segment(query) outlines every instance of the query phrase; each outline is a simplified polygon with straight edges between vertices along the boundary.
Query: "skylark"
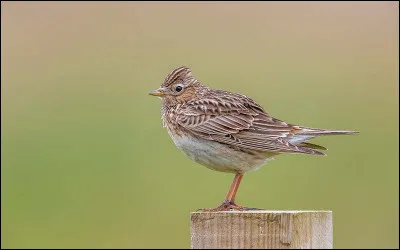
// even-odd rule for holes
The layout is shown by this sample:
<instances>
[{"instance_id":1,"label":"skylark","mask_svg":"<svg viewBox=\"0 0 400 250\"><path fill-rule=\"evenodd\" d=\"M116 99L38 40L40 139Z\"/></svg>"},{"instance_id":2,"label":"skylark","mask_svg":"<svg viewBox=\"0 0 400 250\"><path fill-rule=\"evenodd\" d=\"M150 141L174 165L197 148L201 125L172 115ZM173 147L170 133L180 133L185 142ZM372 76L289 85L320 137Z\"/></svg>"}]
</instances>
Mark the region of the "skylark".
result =
<instances>
[{"instance_id":1,"label":"skylark","mask_svg":"<svg viewBox=\"0 0 400 250\"><path fill-rule=\"evenodd\" d=\"M354 134L356 131L331 130L305 127L287 123L281 120L272 117L258 104L247 96L226 91L213 89L207 87L194 78L189 68L184 66L175 69L168 74L160 88L148 94L162 98L162 121L175 145L190 158L200 164L217 171L234 173L235 177L223 203L218 207L210 209L202 209L206 211L246 210L251 208L235 205L235 198L241 179L246 172L256 170L263 166L267 161L280 154L297 154L326 155L318 150L326 150L321 146L306 142L313 138L326 135Z\"/></svg>"}]
</instances>

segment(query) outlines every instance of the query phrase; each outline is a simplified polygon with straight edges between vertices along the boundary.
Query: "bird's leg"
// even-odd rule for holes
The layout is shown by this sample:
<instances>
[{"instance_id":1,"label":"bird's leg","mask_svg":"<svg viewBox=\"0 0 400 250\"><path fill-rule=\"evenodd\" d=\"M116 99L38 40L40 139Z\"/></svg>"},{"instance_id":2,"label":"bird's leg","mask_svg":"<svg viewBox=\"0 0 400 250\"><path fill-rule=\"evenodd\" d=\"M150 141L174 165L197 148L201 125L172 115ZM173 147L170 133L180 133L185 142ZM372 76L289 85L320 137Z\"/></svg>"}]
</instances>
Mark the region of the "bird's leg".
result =
<instances>
[{"instance_id":1,"label":"bird's leg","mask_svg":"<svg viewBox=\"0 0 400 250\"><path fill-rule=\"evenodd\" d=\"M238 189L243 176L243 174L237 173L234 178L234 179L226 196L225 199L224 203L229 203L234 204L234 202L236 195Z\"/></svg>"},{"instance_id":2,"label":"bird's leg","mask_svg":"<svg viewBox=\"0 0 400 250\"><path fill-rule=\"evenodd\" d=\"M200 209L197 211L210 212L225 211L236 210L240 211L249 210L260 210L256 208L249 208L237 205L234 201L235 201L236 194L238 190L243 174L239 173L238 172L235 176L233 181L228 192L224 201L221 205L215 208L207 209Z\"/></svg>"}]
</instances>

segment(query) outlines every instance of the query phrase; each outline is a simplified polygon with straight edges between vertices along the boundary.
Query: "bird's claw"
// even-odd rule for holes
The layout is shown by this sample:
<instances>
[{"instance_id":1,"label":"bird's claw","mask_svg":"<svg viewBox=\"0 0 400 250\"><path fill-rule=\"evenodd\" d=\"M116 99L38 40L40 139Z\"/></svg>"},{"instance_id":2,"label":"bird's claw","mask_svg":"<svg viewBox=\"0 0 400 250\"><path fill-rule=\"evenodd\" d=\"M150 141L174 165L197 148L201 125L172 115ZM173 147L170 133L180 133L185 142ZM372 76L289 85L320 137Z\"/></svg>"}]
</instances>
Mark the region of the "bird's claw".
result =
<instances>
[{"instance_id":1,"label":"bird's claw","mask_svg":"<svg viewBox=\"0 0 400 250\"><path fill-rule=\"evenodd\" d=\"M211 212L230 211L243 211L256 210L260 210L262 209L254 208L247 208L249 207L240 206L231 201L232 202L226 201L224 201L221 205L215 208L206 208L198 209L197 212Z\"/></svg>"}]
</instances>

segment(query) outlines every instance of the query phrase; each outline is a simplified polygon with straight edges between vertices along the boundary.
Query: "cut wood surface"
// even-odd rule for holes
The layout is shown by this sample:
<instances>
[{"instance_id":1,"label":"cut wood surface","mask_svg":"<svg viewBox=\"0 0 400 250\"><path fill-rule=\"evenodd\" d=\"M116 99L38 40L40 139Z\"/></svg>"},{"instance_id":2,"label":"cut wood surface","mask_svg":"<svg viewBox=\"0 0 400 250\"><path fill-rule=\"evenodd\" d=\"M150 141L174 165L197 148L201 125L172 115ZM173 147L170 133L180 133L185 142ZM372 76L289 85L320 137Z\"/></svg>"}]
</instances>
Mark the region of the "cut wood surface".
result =
<instances>
[{"instance_id":1,"label":"cut wood surface","mask_svg":"<svg viewBox=\"0 0 400 250\"><path fill-rule=\"evenodd\" d=\"M296 248L317 249L333 249L332 211L278 211L258 210L256 211L245 211L241 212L237 211L217 212L191 212L191 249L198 249L210 248L217 249L237 248L246 249L291 249Z\"/></svg>"}]
</instances>

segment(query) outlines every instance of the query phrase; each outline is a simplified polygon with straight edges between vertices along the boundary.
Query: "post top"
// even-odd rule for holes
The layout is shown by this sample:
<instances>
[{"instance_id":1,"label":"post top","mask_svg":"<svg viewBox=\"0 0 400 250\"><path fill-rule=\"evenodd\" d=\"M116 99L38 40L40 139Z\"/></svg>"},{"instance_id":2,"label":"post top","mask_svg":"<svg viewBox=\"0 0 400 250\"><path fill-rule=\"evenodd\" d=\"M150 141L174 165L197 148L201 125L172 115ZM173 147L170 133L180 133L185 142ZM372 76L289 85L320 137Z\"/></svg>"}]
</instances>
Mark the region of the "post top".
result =
<instances>
[{"instance_id":1,"label":"post top","mask_svg":"<svg viewBox=\"0 0 400 250\"><path fill-rule=\"evenodd\" d=\"M332 211L330 210L251 210L249 211L228 211L208 212L203 212L201 211L191 212L191 214L203 214L207 213L212 214L290 214L309 213L332 213Z\"/></svg>"}]
</instances>

